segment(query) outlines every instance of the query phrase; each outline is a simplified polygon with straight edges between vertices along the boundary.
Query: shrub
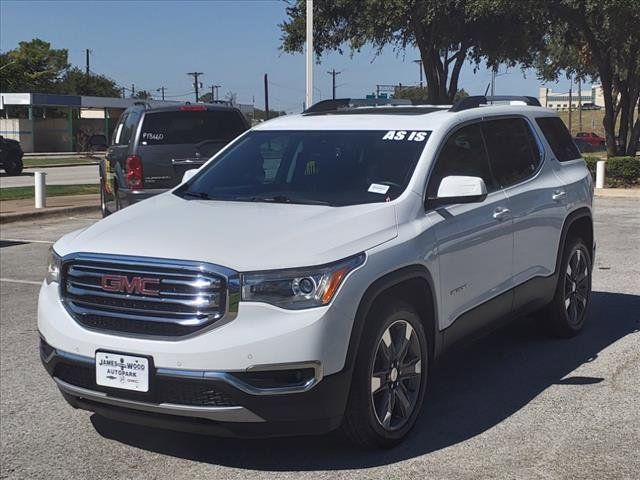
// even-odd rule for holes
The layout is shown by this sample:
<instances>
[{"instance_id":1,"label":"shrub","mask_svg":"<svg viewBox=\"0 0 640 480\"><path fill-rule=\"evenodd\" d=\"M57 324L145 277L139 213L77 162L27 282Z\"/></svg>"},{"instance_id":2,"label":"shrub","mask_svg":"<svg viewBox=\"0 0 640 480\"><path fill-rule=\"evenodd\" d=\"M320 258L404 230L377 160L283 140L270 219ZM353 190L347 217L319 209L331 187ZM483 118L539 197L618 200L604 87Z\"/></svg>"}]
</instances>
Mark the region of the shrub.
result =
<instances>
[{"instance_id":1,"label":"shrub","mask_svg":"<svg viewBox=\"0 0 640 480\"><path fill-rule=\"evenodd\" d=\"M636 157L611 157L606 160L605 169L605 186L610 187L628 187L640 185L640 158ZM596 172L596 165L600 158L596 157L584 157L588 168L595 182Z\"/></svg>"}]
</instances>

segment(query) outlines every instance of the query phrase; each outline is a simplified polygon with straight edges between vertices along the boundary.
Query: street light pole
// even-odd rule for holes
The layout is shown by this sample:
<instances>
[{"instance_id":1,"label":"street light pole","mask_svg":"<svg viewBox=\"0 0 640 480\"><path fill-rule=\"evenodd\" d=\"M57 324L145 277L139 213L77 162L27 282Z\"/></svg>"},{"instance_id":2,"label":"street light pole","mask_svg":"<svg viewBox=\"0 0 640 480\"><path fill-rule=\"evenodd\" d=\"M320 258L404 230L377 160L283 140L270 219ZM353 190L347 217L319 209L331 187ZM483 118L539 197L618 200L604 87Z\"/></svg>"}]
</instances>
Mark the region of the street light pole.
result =
<instances>
[{"instance_id":1,"label":"street light pole","mask_svg":"<svg viewBox=\"0 0 640 480\"><path fill-rule=\"evenodd\" d=\"M417 63L419 66L419 85L421 89L423 86L423 75L422 60L420 59L416 60L414 60L414 63Z\"/></svg>"},{"instance_id":2,"label":"street light pole","mask_svg":"<svg viewBox=\"0 0 640 480\"><path fill-rule=\"evenodd\" d=\"M305 98L306 108L310 108L313 103L313 0L306 0L306 93Z\"/></svg>"}]
</instances>

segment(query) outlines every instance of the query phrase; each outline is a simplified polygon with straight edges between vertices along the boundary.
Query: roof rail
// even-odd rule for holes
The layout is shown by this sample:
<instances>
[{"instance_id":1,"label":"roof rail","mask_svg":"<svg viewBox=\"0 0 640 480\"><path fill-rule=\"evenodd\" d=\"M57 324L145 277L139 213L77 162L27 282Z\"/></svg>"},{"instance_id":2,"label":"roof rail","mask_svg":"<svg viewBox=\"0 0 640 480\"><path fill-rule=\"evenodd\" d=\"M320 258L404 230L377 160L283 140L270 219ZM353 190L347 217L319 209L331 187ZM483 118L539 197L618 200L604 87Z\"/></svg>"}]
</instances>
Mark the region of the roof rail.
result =
<instances>
[{"instance_id":1,"label":"roof rail","mask_svg":"<svg viewBox=\"0 0 640 480\"><path fill-rule=\"evenodd\" d=\"M456 112L479 107L490 103L488 102L513 101L520 101L529 106L541 106L539 100L534 97L528 96L497 95L499 96L471 96L463 98L454 104L449 111Z\"/></svg>"},{"instance_id":2,"label":"roof rail","mask_svg":"<svg viewBox=\"0 0 640 480\"><path fill-rule=\"evenodd\" d=\"M383 99L379 98L369 99L359 99L343 98L341 99L332 99L319 101L307 109L302 113L327 113L336 111L342 109L361 107L366 107L404 105L413 105L410 99Z\"/></svg>"}]
</instances>

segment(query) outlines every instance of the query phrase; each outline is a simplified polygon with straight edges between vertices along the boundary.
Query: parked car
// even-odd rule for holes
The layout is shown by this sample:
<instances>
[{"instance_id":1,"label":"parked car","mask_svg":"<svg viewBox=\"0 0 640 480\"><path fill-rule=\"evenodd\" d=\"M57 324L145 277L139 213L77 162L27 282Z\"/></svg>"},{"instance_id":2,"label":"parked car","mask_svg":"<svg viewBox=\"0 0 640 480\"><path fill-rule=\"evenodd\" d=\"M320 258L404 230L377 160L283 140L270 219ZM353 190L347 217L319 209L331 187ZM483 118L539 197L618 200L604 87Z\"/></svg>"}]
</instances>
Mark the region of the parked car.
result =
<instances>
[{"instance_id":1,"label":"parked car","mask_svg":"<svg viewBox=\"0 0 640 480\"><path fill-rule=\"evenodd\" d=\"M601 107L596 105L592 102L586 102L582 104L582 110L600 110L601 108Z\"/></svg>"},{"instance_id":2,"label":"parked car","mask_svg":"<svg viewBox=\"0 0 640 480\"><path fill-rule=\"evenodd\" d=\"M101 193L101 209L104 216L132 204L166 191L178 185L185 171L201 165L230 141L250 127L245 118L238 109L228 106L199 104L153 107L146 103L140 102L127 109L121 116L114 132L111 144L100 167Z\"/></svg>"},{"instance_id":3,"label":"parked car","mask_svg":"<svg viewBox=\"0 0 640 480\"><path fill-rule=\"evenodd\" d=\"M589 153L594 152L600 150L600 148L593 145L582 138L581 137L577 137L573 139L573 140L576 145L581 153Z\"/></svg>"},{"instance_id":4,"label":"parked car","mask_svg":"<svg viewBox=\"0 0 640 480\"><path fill-rule=\"evenodd\" d=\"M576 138L580 139L599 149L604 149L606 145L606 139L593 132L580 132L576 134Z\"/></svg>"},{"instance_id":5,"label":"parked car","mask_svg":"<svg viewBox=\"0 0 640 480\"><path fill-rule=\"evenodd\" d=\"M21 175L23 168L23 163L22 159L23 155L23 151L19 142L15 140L5 138L0 135L0 167L3 168L8 175Z\"/></svg>"},{"instance_id":6,"label":"parked car","mask_svg":"<svg viewBox=\"0 0 640 480\"><path fill-rule=\"evenodd\" d=\"M454 345L516 317L537 312L539 320L554 336L571 337L582 331L588 316L595 249L592 215L593 181L563 121L531 97L515 97L528 105L487 105L486 97L467 97L452 107L392 105L364 106L368 102L347 100L320 102L302 114L264 121L220 151L200 170L185 172L185 181L178 187L63 237L54 244L39 298L38 321L41 360L69 404L109 418L182 430L236 436L320 433L338 428L365 447L389 447L401 441L417 421L436 360ZM143 127L139 135L164 131Z\"/></svg>"}]
</instances>

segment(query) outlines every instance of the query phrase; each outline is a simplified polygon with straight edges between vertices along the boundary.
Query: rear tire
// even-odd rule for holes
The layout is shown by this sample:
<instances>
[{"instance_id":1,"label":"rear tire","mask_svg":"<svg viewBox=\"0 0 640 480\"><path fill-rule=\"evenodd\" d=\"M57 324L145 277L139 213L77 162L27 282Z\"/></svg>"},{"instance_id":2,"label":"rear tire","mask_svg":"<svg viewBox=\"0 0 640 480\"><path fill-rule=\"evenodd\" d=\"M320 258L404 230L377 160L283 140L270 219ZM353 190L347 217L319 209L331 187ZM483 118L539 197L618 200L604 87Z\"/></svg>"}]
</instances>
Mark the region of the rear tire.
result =
<instances>
[{"instance_id":1,"label":"rear tire","mask_svg":"<svg viewBox=\"0 0 640 480\"><path fill-rule=\"evenodd\" d=\"M591 279L592 272L591 255L588 248L583 240L579 238L568 238L563 253L562 261L560 265L558 280L554 297L552 301L543 312L546 326L549 333L556 337L567 338L577 335L583 328L588 314L591 297Z\"/></svg>"},{"instance_id":2,"label":"rear tire","mask_svg":"<svg viewBox=\"0 0 640 480\"><path fill-rule=\"evenodd\" d=\"M341 429L346 436L355 443L366 448L390 448L401 442L414 425L421 410L427 383L428 365L428 344L422 322L415 309L407 303L390 299L383 304L374 305L366 323L356 359L350 393Z\"/></svg>"}]
</instances>

